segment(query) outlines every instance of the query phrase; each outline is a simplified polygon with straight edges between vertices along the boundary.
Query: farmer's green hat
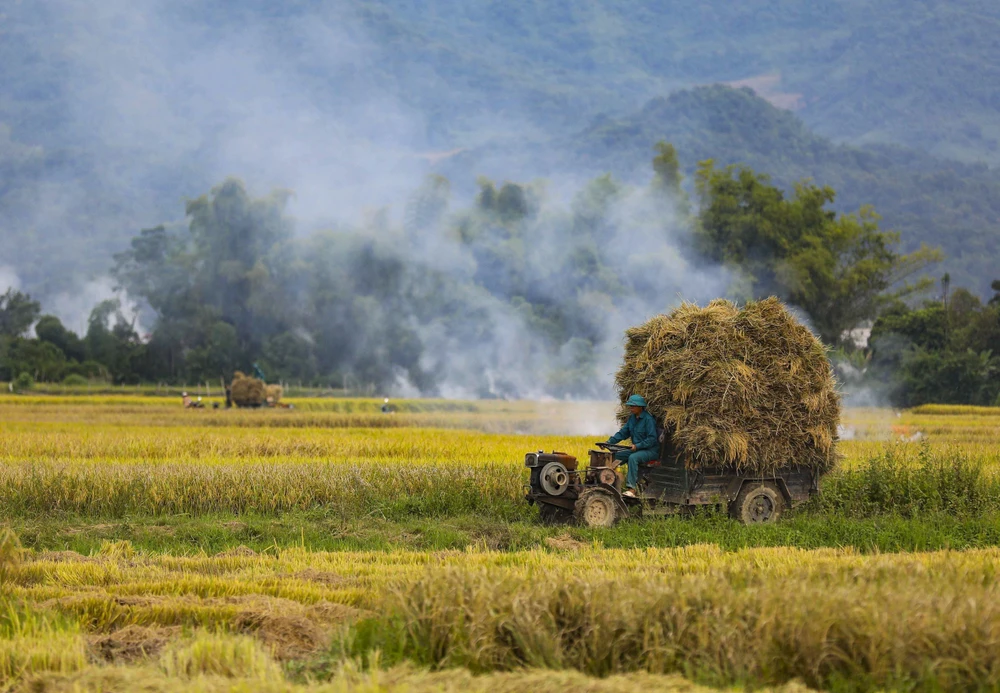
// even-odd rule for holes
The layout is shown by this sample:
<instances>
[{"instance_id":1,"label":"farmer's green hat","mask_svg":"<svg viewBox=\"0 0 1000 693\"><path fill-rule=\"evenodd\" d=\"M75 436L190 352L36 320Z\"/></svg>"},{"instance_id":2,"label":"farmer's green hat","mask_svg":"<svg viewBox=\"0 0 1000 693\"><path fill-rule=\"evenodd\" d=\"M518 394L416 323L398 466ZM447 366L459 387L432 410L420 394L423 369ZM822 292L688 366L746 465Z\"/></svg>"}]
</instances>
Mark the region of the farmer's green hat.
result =
<instances>
[{"instance_id":1,"label":"farmer's green hat","mask_svg":"<svg viewBox=\"0 0 1000 693\"><path fill-rule=\"evenodd\" d=\"M641 396L637 394L633 394L626 402L626 406L634 406L641 407L645 408L647 405L646 400Z\"/></svg>"}]
</instances>

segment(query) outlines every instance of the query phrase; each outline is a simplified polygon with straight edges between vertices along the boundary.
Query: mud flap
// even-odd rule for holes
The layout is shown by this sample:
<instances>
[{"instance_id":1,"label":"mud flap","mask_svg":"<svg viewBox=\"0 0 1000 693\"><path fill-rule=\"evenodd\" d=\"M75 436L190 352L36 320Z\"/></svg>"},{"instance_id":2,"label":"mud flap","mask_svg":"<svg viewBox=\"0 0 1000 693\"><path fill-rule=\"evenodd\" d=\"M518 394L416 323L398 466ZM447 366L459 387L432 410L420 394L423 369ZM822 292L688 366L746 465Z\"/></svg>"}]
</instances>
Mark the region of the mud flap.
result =
<instances>
[{"instance_id":1,"label":"mud flap","mask_svg":"<svg viewBox=\"0 0 1000 693\"><path fill-rule=\"evenodd\" d=\"M736 477L729 483L726 493L727 500L730 504L735 501L743 487L747 483L775 483L784 498L787 505L791 508L792 500L785 482L781 477L777 477L765 479Z\"/></svg>"},{"instance_id":2,"label":"mud flap","mask_svg":"<svg viewBox=\"0 0 1000 693\"><path fill-rule=\"evenodd\" d=\"M622 517L629 517L634 514L641 515L641 506L637 508L635 513L633 513L619 490L613 486L607 484L599 483L594 486L605 489L611 493L612 493ZM636 499L636 505L639 506L639 499Z\"/></svg>"}]
</instances>

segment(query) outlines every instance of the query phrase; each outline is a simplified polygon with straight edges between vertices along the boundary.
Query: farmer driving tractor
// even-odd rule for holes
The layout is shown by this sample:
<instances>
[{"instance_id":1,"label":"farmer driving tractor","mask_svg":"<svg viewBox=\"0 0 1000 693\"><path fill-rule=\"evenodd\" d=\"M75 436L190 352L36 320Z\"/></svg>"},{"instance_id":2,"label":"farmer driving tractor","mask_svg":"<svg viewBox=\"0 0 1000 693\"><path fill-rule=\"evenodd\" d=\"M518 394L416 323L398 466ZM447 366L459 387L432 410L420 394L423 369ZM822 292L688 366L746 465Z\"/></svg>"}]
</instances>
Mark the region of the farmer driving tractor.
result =
<instances>
[{"instance_id":1,"label":"farmer driving tractor","mask_svg":"<svg viewBox=\"0 0 1000 693\"><path fill-rule=\"evenodd\" d=\"M631 450L623 450L615 453L615 459L621 462L627 461L626 490L623 495L635 498L638 487L639 466L647 464L657 458L658 438L655 420L645 409L647 404L644 398L637 394L632 394L626 402L631 414L622 428L606 442L616 444L627 439L631 439Z\"/></svg>"}]
</instances>

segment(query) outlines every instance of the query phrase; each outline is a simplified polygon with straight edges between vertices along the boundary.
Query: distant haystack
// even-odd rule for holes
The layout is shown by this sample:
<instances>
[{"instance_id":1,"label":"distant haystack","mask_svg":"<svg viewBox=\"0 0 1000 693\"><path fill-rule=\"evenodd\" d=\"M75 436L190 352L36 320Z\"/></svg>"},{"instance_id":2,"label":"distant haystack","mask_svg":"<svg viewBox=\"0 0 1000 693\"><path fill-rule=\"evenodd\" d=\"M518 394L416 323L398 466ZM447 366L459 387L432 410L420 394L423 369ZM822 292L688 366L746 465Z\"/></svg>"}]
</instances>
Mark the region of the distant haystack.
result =
<instances>
[{"instance_id":1,"label":"distant haystack","mask_svg":"<svg viewBox=\"0 0 1000 693\"><path fill-rule=\"evenodd\" d=\"M233 402L239 407L258 407L265 403L267 385L263 381L246 375L239 371L235 371L233 379L230 387Z\"/></svg>"},{"instance_id":2,"label":"distant haystack","mask_svg":"<svg viewBox=\"0 0 1000 693\"><path fill-rule=\"evenodd\" d=\"M283 387L279 384L275 384L271 385L266 385L265 390L265 397L268 404L274 405L278 403L283 395Z\"/></svg>"}]
</instances>

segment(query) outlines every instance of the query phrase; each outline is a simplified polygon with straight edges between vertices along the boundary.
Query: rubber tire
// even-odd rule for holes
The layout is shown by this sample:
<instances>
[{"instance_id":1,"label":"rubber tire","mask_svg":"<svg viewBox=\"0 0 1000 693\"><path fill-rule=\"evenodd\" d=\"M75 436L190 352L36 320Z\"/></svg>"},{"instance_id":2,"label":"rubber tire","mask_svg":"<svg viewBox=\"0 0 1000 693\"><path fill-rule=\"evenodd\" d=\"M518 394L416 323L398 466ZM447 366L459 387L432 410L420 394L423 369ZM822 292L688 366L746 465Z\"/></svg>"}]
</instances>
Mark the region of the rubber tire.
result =
<instances>
[{"instance_id":1,"label":"rubber tire","mask_svg":"<svg viewBox=\"0 0 1000 693\"><path fill-rule=\"evenodd\" d=\"M556 525L567 524L573 520L573 514L570 510L557 506L542 502L538 502L539 510L539 519L542 524L547 525Z\"/></svg>"},{"instance_id":2,"label":"rubber tire","mask_svg":"<svg viewBox=\"0 0 1000 693\"><path fill-rule=\"evenodd\" d=\"M777 522L785 509L785 499L780 491L773 482L747 482L743 486L735 501L731 510L732 517L746 525ZM762 504L771 506L769 512L763 511Z\"/></svg>"},{"instance_id":3,"label":"rubber tire","mask_svg":"<svg viewBox=\"0 0 1000 693\"><path fill-rule=\"evenodd\" d=\"M609 490L594 487L585 489L580 495L574 506L574 517L581 526L610 528L621 518L617 500Z\"/></svg>"}]
</instances>

